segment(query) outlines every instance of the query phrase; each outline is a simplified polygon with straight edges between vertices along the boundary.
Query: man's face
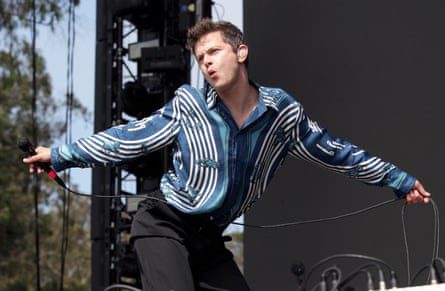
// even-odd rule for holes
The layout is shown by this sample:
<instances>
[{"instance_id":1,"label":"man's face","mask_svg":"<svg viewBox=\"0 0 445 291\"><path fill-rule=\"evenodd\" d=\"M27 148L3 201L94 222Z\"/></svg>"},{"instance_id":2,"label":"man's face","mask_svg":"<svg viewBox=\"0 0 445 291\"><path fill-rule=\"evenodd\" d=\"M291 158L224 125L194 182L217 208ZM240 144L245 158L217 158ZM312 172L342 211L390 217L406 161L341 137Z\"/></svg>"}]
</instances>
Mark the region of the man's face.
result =
<instances>
[{"instance_id":1,"label":"man's face","mask_svg":"<svg viewBox=\"0 0 445 291\"><path fill-rule=\"evenodd\" d=\"M238 78L240 68L242 65L232 47L228 43L224 42L223 37L221 32L218 31L212 32L205 35L199 39L195 46L195 54L197 61L204 76L208 83L220 93L221 93L232 88Z\"/></svg>"}]
</instances>

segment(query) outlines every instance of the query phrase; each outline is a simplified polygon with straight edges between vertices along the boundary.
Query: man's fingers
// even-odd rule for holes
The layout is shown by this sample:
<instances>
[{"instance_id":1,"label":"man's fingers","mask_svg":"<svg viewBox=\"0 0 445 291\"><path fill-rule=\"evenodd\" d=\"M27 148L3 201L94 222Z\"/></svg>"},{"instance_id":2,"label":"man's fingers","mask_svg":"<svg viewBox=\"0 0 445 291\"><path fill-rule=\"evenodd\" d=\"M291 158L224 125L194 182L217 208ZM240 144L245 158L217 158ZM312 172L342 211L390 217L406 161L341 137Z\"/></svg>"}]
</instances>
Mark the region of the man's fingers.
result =
<instances>
[{"instance_id":1,"label":"man's fingers","mask_svg":"<svg viewBox=\"0 0 445 291\"><path fill-rule=\"evenodd\" d=\"M42 147L40 146L35 149L35 154L31 156L29 156L23 159L23 163L29 164L28 165L29 169L29 173L34 173L41 174L45 172L45 171L41 166L45 164L50 164L51 160L51 149L46 147Z\"/></svg>"},{"instance_id":2,"label":"man's fingers","mask_svg":"<svg viewBox=\"0 0 445 291\"><path fill-rule=\"evenodd\" d=\"M23 159L23 162L26 163L34 163L39 161L39 157L38 155L34 155L34 156L27 157Z\"/></svg>"},{"instance_id":3,"label":"man's fingers","mask_svg":"<svg viewBox=\"0 0 445 291\"><path fill-rule=\"evenodd\" d=\"M424 190L423 187L423 185L418 181L420 180L416 180L414 186L414 188L418 188L419 189Z\"/></svg>"},{"instance_id":4,"label":"man's fingers","mask_svg":"<svg viewBox=\"0 0 445 291\"><path fill-rule=\"evenodd\" d=\"M430 197L431 195L430 193L426 191L421 183L417 180L416 181L414 185L414 189L418 191L421 196L426 197Z\"/></svg>"},{"instance_id":5,"label":"man's fingers","mask_svg":"<svg viewBox=\"0 0 445 291\"><path fill-rule=\"evenodd\" d=\"M423 196L418 192L420 191L414 190L414 199L416 203L424 202L423 201Z\"/></svg>"},{"instance_id":6,"label":"man's fingers","mask_svg":"<svg viewBox=\"0 0 445 291\"><path fill-rule=\"evenodd\" d=\"M405 198L408 205L412 204L413 202L412 192L408 193Z\"/></svg>"},{"instance_id":7,"label":"man's fingers","mask_svg":"<svg viewBox=\"0 0 445 291\"><path fill-rule=\"evenodd\" d=\"M33 163L32 163L30 164L29 165L29 173L32 174L34 173L41 174L45 172L45 170Z\"/></svg>"},{"instance_id":8,"label":"man's fingers","mask_svg":"<svg viewBox=\"0 0 445 291\"><path fill-rule=\"evenodd\" d=\"M409 205L417 203L428 203L430 199L429 200L430 195L422 195L418 190L414 189L410 191L406 197L406 201ZM426 193L430 194L427 192L426 192Z\"/></svg>"},{"instance_id":9,"label":"man's fingers","mask_svg":"<svg viewBox=\"0 0 445 291\"><path fill-rule=\"evenodd\" d=\"M38 154L24 158L23 161L25 163L32 164L30 163L42 162L43 154L39 153Z\"/></svg>"},{"instance_id":10,"label":"man's fingers","mask_svg":"<svg viewBox=\"0 0 445 291\"><path fill-rule=\"evenodd\" d=\"M406 196L406 200L408 204L423 203L429 203L431 195L430 193L426 191L421 183L417 180L416 181L411 190Z\"/></svg>"},{"instance_id":11,"label":"man's fingers","mask_svg":"<svg viewBox=\"0 0 445 291\"><path fill-rule=\"evenodd\" d=\"M36 154L25 158L23 161L25 163L34 163L38 162L45 163L50 163L51 157L51 150L50 148L42 147L37 147L35 151L36 151Z\"/></svg>"}]
</instances>

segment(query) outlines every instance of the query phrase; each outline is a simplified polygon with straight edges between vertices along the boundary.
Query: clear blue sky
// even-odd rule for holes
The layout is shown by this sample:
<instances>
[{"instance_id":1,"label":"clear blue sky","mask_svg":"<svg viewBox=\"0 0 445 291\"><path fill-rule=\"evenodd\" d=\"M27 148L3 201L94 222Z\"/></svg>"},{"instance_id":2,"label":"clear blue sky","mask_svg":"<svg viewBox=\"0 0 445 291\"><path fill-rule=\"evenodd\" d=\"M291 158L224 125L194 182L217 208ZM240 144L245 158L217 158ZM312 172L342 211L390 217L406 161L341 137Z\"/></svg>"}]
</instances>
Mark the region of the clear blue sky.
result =
<instances>
[{"instance_id":1,"label":"clear blue sky","mask_svg":"<svg viewBox=\"0 0 445 291\"><path fill-rule=\"evenodd\" d=\"M74 93L81 102L93 114L94 110L95 36L96 16L96 1L81 0L80 6L76 8L76 29L74 63ZM53 33L44 26L38 26L39 32L37 42L37 46L39 50L45 57L47 64L47 69L51 75L53 88L53 95L62 105L65 99L66 86L67 50L67 22L62 22ZM217 0L213 10L213 17L228 20L242 28L242 10L243 0ZM82 192L91 193L91 171L88 169L72 169L72 182L77 184ZM79 118L74 118L73 133L73 140L93 134L94 123L92 114L91 119L88 123ZM63 118L65 114L65 108L61 105L57 115ZM61 137L60 142L64 142L64 137Z\"/></svg>"}]
</instances>

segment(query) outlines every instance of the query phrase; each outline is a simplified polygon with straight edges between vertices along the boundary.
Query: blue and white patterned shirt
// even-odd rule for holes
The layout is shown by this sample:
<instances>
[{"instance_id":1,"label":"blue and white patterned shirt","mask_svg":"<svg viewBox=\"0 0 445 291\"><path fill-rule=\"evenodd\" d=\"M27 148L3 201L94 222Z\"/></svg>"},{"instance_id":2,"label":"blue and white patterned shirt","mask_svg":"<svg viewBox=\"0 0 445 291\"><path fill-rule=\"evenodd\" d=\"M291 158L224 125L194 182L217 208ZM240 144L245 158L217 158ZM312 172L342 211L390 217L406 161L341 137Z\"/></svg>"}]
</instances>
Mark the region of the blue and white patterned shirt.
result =
<instances>
[{"instance_id":1,"label":"blue and white patterned shirt","mask_svg":"<svg viewBox=\"0 0 445 291\"><path fill-rule=\"evenodd\" d=\"M160 187L168 203L184 213L205 215L220 226L226 225L249 209L266 189L274 174L288 155L313 162L331 170L373 185L388 186L394 189L399 196L407 194L415 182L415 178L344 140L330 136L325 129L321 128L304 113L301 105L282 89L259 87L259 99L257 105L241 128L237 126L228 109L220 99L213 88L209 88L206 94L188 85L183 85L176 92L175 97L162 108L146 118L123 125L117 126L71 144L53 148L51 154L52 164L57 171L71 167L115 166L135 159L173 143L173 168L163 175Z\"/></svg>"}]
</instances>

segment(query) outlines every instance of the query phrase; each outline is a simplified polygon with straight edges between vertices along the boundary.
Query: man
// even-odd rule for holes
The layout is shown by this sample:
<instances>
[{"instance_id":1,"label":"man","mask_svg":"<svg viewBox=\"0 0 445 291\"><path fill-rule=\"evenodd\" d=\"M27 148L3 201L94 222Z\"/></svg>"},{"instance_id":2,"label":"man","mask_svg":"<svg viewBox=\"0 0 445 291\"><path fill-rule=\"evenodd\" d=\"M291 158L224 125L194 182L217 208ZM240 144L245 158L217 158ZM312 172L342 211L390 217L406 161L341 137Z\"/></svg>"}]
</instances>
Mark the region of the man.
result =
<instances>
[{"instance_id":1,"label":"man","mask_svg":"<svg viewBox=\"0 0 445 291\"><path fill-rule=\"evenodd\" d=\"M30 171L43 172L34 166L35 162L51 163L57 171L70 167L111 166L126 162L173 143L173 168L162 177L159 193L154 197L141 203L133 221L132 236L140 267L144 290L249 290L229 251L225 249L222 231L229 223L249 209L265 190L273 175L288 155L314 162L329 169L369 184L392 187L399 197L405 197L408 203L428 203L430 195L416 179L391 164L369 154L344 140L332 137L305 114L301 105L283 90L262 87L249 80L246 65L249 51L240 30L228 22L203 20L188 31L188 46L193 52L208 84L204 89L200 91L187 85L181 86L173 99L162 108L147 118L112 128L72 144L50 149L42 147L36 149L37 154L23 161L30 164ZM155 201L155 197L166 202Z\"/></svg>"}]
</instances>

